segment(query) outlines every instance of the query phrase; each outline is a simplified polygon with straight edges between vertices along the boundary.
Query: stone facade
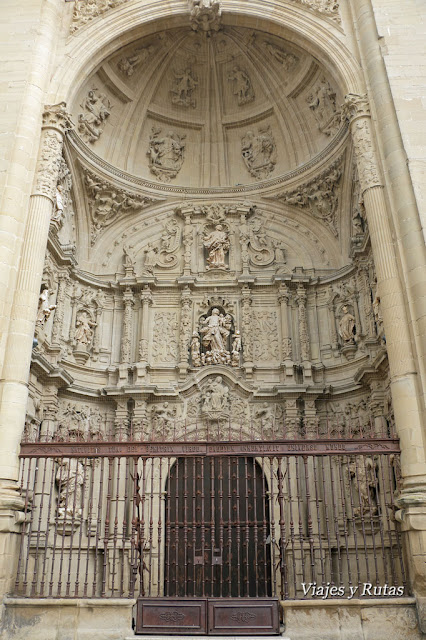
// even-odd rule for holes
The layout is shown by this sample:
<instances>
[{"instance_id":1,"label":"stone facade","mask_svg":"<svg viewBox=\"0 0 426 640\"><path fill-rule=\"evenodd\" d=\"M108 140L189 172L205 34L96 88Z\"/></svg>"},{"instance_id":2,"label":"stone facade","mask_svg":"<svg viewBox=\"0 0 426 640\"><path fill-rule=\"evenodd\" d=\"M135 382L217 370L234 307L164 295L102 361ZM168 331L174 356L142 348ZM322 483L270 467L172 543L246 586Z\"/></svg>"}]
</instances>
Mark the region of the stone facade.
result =
<instances>
[{"instance_id":1,"label":"stone facade","mask_svg":"<svg viewBox=\"0 0 426 640\"><path fill-rule=\"evenodd\" d=\"M141 435L174 439L181 429L210 432L212 424L226 424L231 439L274 436L277 423L286 419L293 437L347 437L396 429L402 445L402 490L395 500L395 518L400 524L408 562L410 591L417 600L395 602L394 620L405 620L414 639L425 630L426 467L424 397L425 385L425 192L425 68L422 64L424 12L416 0L406 0L403 10L389 0L311 0L244 2L174 0L154 9L162 25L155 28L150 0L93 1L16 0L2 14L7 64L0 75L7 106L1 113L2 256L0 270L0 549L0 595L11 594L24 501L17 487L21 433L54 432L67 438ZM384 607L352 606L302 612L285 604L286 631L293 640L333 632L336 638L379 638L373 610L385 618ZM20 638L28 616L9 598L4 622L8 638ZM111 603L108 615L123 617L114 637L130 635L129 604ZM78 629L86 604L75 604L71 628ZM63 604L50 602L44 626ZM92 626L83 624L80 637L95 637ZM55 497L61 505L61 483L55 482ZM72 472L78 492L79 464ZM27 609L39 620L35 602Z\"/></svg>"}]
</instances>

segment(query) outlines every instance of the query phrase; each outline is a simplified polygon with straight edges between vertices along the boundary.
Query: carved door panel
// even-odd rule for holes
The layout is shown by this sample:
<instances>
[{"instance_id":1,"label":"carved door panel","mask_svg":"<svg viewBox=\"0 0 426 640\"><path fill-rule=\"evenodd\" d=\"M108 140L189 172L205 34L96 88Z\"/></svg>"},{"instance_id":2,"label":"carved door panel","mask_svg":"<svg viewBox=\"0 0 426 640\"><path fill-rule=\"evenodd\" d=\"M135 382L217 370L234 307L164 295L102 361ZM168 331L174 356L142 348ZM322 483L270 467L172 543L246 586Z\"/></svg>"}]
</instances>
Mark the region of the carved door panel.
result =
<instances>
[{"instance_id":1,"label":"carved door panel","mask_svg":"<svg viewBox=\"0 0 426 640\"><path fill-rule=\"evenodd\" d=\"M165 535L165 595L172 597L205 597L216 598L267 597L271 595L271 569L269 525L269 507L267 497L267 484L262 470L253 458L184 458L178 459L172 468L166 490Z\"/></svg>"}]
</instances>

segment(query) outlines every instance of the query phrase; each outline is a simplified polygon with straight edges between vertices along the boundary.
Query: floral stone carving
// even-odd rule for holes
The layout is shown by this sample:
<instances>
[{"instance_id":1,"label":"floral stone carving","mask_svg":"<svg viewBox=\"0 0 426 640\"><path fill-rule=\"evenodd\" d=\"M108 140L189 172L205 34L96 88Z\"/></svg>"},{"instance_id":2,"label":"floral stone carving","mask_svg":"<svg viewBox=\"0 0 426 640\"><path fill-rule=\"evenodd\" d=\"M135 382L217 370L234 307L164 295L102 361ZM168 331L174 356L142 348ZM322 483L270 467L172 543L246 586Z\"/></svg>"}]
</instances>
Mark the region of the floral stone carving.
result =
<instances>
[{"instance_id":1,"label":"floral stone carving","mask_svg":"<svg viewBox=\"0 0 426 640\"><path fill-rule=\"evenodd\" d=\"M170 182L171 179L176 177L183 165L186 135L181 136L172 131L168 131L164 136L160 136L162 130L153 126L151 135L149 139L149 148L147 152L151 172L162 182Z\"/></svg>"},{"instance_id":2,"label":"floral stone carving","mask_svg":"<svg viewBox=\"0 0 426 640\"><path fill-rule=\"evenodd\" d=\"M252 131L248 131L242 139L241 143L242 157L247 168L250 174L258 180L266 178L274 171L277 160L277 151L276 144L270 126L259 127L257 135Z\"/></svg>"},{"instance_id":3,"label":"floral stone carving","mask_svg":"<svg viewBox=\"0 0 426 640\"><path fill-rule=\"evenodd\" d=\"M81 27L95 18L100 16L109 10L118 6L128 1L129 0L75 0L75 3L72 22L70 30L72 34Z\"/></svg>"},{"instance_id":4,"label":"floral stone carving","mask_svg":"<svg viewBox=\"0 0 426 640\"><path fill-rule=\"evenodd\" d=\"M145 256L144 263L144 271L148 274L153 274L155 267L170 269L176 267L179 262L178 251L181 247L182 243L182 231L177 219L173 218L166 222L161 238L158 242L149 242L144 251Z\"/></svg>"},{"instance_id":5,"label":"floral stone carving","mask_svg":"<svg viewBox=\"0 0 426 640\"><path fill-rule=\"evenodd\" d=\"M100 233L122 214L139 211L154 201L149 197L132 194L98 177L90 171L85 171L85 182L89 198L89 208L91 216L92 225L91 232L91 244L94 245Z\"/></svg>"},{"instance_id":6,"label":"floral stone carving","mask_svg":"<svg viewBox=\"0 0 426 640\"><path fill-rule=\"evenodd\" d=\"M273 197L290 205L302 208L308 208L311 214L318 219L324 222L336 237L338 236L337 219L337 215L339 200L339 187L342 175L342 163L340 159L319 176L305 184L301 185L296 189L278 194L279 195Z\"/></svg>"}]
</instances>

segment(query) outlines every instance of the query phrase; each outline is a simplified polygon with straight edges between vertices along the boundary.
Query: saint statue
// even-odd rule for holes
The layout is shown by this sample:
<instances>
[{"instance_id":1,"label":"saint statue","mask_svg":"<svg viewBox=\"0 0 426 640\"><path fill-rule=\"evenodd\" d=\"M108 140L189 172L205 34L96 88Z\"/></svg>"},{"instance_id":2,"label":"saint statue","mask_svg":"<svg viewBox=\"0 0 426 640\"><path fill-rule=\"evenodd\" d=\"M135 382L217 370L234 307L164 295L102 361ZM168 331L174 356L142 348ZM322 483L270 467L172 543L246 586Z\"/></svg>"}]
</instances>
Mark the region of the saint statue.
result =
<instances>
[{"instance_id":1,"label":"saint statue","mask_svg":"<svg viewBox=\"0 0 426 640\"><path fill-rule=\"evenodd\" d=\"M43 326L47 320L50 316L51 312L56 309L56 305L50 305L49 302L50 292L48 288L44 288L39 296L39 303L36 322L36 326Z\"/></svg>"},{"instance_id":2,"label":"saint statue","mask_svg":"<svg viewBox=\"0 0 426 640\"><path fill-rule=\"evenodd\" d=\"M200 341L199 336L197 332L193 332L191 343L191 356L192 364L195 368L201 366L200 351Z\"/></svg>"},{"instance_id":3,"label":"saint statue","mask_svg":"<svg viewBox=\"0 0 426 640\"><path fill-rule=\"evenodd\" d=\"M88 313L84 311L78 318L76 324L75 341L81 346L87 347L91 344L94 333L94 329L97 325L97 323L92 321Z\"/></svg>"},{"instance_id":4,"label":"saint statue","mask_svg":"<svg viewBox=\"0 0 426 640\"><path fill-rule=\"evenodd\" d=\"M354 338L356 331L355 317L348 311L348 307L345 305L343 308L343 314L340 320L339 325L339 334L343 341L343 342L348 343L355 342Z\"/></svg>"},{"instance_id":5,"label":"saint statue","mask_svg":"<svg viewBox=\"0 0 426 640\"><path fill-rule=\"evenodd\" d=\"M214 230L204 235L203 240L204 247L208 250L207 269L217 268L220 269L226 269L225 257L230 247L230 243L228 233L223 228L222 224L216 224Z\"/></svg>"},{"instance_id":6,"label":"saint statue","mask_svg":"<svg viewBox=\"0 0 426 640\"><path fill-rule=\"evenodd\" d=\"M230 331L229 315L223 316L217 308L213 308L211 315L201 321L201 326L200 331L202 338L202 343L206 350L206 354L203 354L204 358L203 364L227 364L230 360L230 355L226 347L226 341L229 335Z\"/></svg>"},{"instance_id":7,"label":"saint statue","mask_svg":"<svg viewBox=\"0 0 426 640\"><path fill-rule=\"evenodd\" d=\"M223 384L221 376L216 376L213 380L206 385L203 390L203 405L202 410L204 414L210 412L214 414L229 411L229 390L227 386Z\"/></svg>"}]
</instances>

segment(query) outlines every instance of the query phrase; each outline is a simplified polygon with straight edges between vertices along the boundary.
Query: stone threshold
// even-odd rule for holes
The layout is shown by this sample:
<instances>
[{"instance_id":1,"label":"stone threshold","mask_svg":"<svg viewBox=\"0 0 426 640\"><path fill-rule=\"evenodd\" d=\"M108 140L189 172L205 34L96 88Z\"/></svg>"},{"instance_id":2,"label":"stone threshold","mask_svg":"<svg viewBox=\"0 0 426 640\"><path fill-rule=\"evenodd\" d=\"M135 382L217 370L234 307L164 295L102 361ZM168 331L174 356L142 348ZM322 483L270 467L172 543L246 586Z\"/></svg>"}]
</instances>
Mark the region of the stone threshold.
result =
<instances>
[{"instance_id":1,"label":"stone threshold","mask_svg":"<svg viewBox=\"0 0 426 640\"><path fill-rule=\"evenodd\" d=\"M6 596L3 601L3 604L9 607L41 606L42 608L59 606L72 607L89 607L93 608L100 607L127 607L127 608L136 604L136 599L112 598L99 598L95 599L89 598L77 598L73 599L67 598L23 598Z\"/></svg>"},{"instance_id":2,"label":"stone threshold","mask_svg":"<svg viewBox=\"0 0 426 640\"><path fill-rule=\"evenodd\" d=\"M287 636L276 635L270 636L226 636L222 635L218 636L210 635L211 636L197 635L188 636L170 635L135 635L126 637L125 640L169 640L172 638L176 640L252 640L292 640Z\"/></svg>"},{"instance_id":3,"label":"stone threshold","mask_svg":"<svg viewBox=\"0 0 426 640\"><path fill-rule=\"evenodd\" d=\"M372 598L354 598L349 600L344 598L330 598L322 600L320 597L312 600L290 600L280 601L280 605L285 609L290 608L294 609L296 608L333 607L346 607L350 606L363 607L394 606L400 606L415 605L417 600L413 597L394 597Z\"/></svg>"}]
</instances>

